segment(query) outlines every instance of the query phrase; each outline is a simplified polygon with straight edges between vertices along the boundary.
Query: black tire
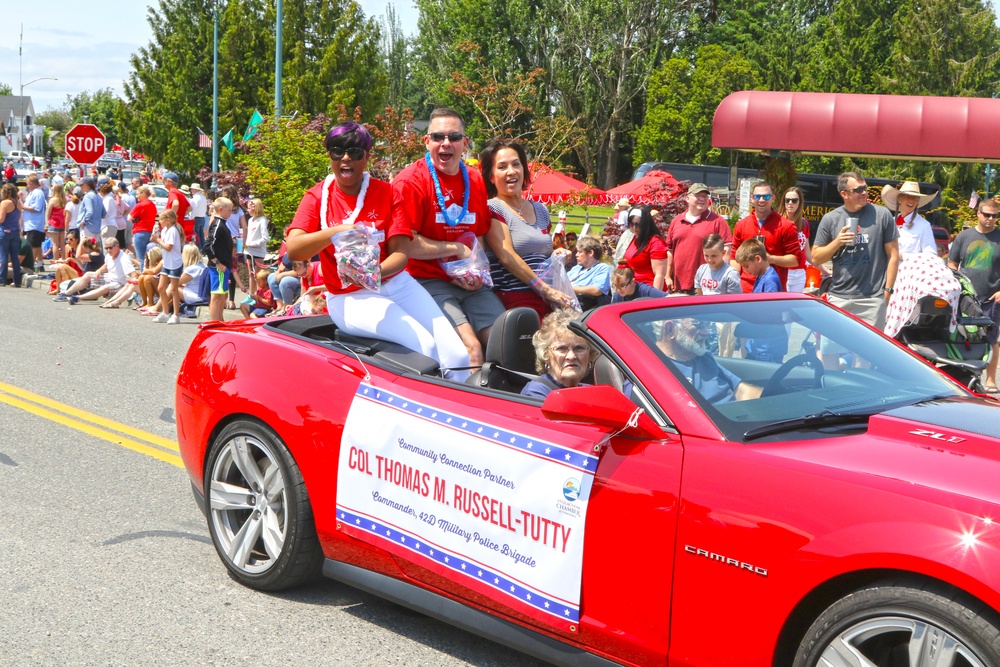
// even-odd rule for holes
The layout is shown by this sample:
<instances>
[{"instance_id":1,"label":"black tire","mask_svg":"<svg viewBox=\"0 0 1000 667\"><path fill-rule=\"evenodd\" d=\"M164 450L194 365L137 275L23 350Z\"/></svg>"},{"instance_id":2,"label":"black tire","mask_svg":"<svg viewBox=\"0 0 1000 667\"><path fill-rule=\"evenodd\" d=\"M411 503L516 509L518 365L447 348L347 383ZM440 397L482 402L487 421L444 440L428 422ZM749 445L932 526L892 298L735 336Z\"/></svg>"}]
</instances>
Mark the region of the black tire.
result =
<instances>
[{"instance_id":1,"label":"black tire","mask_svg":"<svg viewBox=\"0 0 1000 667\"><path fill-rule=\"evenodd\" d=\"M810 628L796 653L794 667L910 667L915 664L954 667L994 667L1000 664L1000 632L997 615L992 609L946 586L896 581L859 590L839 600L820 615ZM910 663L910 650L923 659Z\"/></svg>"},{"instance_id":2,"label":"black tire","mask_svg":"<svg viewBox=\"0 0 1000 667\"><path fill-rule=\"evenodd\" d=\"M319 575L323 557L316 531L308 494L299 468L285 445L270 429L251 421L237 421L227 426L213 443L206 459L205 476L209 531L218 554L234 578L250 588L265 591L281 590L311 581Z\"/></svg>"}]
</instances>

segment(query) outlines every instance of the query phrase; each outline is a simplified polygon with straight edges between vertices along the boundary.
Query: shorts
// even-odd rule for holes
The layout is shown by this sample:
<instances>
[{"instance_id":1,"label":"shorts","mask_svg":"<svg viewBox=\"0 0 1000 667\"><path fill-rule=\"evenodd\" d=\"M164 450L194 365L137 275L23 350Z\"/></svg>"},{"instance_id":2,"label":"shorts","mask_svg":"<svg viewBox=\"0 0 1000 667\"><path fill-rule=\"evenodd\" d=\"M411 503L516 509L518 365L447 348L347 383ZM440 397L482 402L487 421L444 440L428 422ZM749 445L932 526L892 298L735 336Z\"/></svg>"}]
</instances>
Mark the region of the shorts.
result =
<instances>
[{"instance_id":1,"label":"shorts","mask_svg":"<svg viewBox=\"0 0 1000 667\"><path fill-rule=\"evenodd\" d=\"M32 248L41 248L43 242L45 237L45 232L32 230L30 231L25 231L25 236Z\"/></svg>"},{"instance_id":2,"label":"shorts","mask_svg":"<svg viewBox=\"0 0 1000 667\"><path fill-rule=\"evenodd\" d=\"M987 342L991 345L996 345L1000 339L1000 304L993 300L989 300L981 304L981 308L983 312L983 316L989 318L993 321L994 325L987 330L986 335Z\"/></svg>"},{"instance_id":3,"label":"shorts","mask_svg":"<svg viewBox=\"0 0 1000 667\"><path fill-rule=\"evenodd\" d=\"M210 279L210 294L215 295L228 295L229 288L232 274L229 268L223 265L209 266L207 272Z\"/></svg>"},{"instance_id":4,"label":"shorts","mask_svg":"<svg viewBox=\"0 0 1000 667\"><path fill-rule=\"evenodd\" d=\"M884 298L879 296L869 297L840 297L833 294L828 294L827 298L830 303L864 321L881 332L885 329L887 302ZM847 352L845 348L824 336L820 345L820 351L824 354L840 354Z\"/></svg>"},{"instance_id":5,"label":"shorts","mask_svg":"<svg viewBox=\"0 0 1000 667\"><path fill-rule=\"evenodd\" d=\"M493 325L496 319L506 310L497 295L487 288L482 288L476 291L468 291L458 286L440 279L420 279L420 283L433 298L454 328L462 324L469 324L476 333Z\"/></svg>"},{"instance_id":6,"label":"shorts","mask_svg":"<svg viewBox=\"0 0 1000 667\"><path fill-rule=\"evenodd\" d=\"M165 267L161 268L161 273L171 278L179 279L183 274L184 270L183 266L172 269L169 269Z\"/></svg>"}]
</instances>

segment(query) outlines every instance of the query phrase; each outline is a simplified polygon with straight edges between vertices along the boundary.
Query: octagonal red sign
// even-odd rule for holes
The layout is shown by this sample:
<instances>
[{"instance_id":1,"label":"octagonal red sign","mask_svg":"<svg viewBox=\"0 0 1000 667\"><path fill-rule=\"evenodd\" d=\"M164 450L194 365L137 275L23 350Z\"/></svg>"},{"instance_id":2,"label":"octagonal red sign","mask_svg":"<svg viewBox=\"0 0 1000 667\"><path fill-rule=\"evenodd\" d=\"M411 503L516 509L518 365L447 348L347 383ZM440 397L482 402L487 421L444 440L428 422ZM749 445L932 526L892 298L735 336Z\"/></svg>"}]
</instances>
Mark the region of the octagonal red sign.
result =
<instances>
[{"instance_id":1,"label":"octagonal red sign","mask_svg":"<svg viewBox=\"0 0 1000 667\"><path fill-rule=\"evenodd\" d=\"M68 158L80 164L89 164L94 163L105 153L105 136L94 124L77 124L68 131L65 137L65 152Z\"/></svg>"}]
</instances>

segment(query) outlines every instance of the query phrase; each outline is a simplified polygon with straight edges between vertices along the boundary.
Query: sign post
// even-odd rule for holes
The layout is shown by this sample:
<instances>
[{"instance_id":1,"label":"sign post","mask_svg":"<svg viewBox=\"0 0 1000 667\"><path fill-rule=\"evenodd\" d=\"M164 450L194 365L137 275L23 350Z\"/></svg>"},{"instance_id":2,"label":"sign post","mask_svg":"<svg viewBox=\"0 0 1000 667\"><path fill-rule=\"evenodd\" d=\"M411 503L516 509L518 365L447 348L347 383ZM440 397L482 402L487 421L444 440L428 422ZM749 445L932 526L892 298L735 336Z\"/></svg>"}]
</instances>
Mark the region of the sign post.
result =
<instances>
[{"instance_id":1,"label":"sign post","mask_svg":"<svg viewBox=\"0 0 1000 667\"><path fill-rule=\"evenodd\" d=\"M65 140L65 152L68 158L81 165L96 163L105 151L105 135L93 124L77 124L66 133Z\"/></svg>"}]
</instances>

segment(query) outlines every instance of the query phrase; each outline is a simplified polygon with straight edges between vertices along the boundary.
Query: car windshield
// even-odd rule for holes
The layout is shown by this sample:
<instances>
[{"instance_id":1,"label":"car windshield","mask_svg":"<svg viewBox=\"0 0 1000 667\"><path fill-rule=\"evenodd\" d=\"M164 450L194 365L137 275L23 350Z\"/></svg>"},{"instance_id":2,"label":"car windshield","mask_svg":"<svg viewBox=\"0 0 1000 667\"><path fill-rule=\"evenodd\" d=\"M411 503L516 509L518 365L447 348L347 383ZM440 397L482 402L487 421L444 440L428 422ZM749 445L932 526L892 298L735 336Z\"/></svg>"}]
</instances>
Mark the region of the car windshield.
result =
<instances>
[{"instance_id":1,"label":"car windshield","mask_svg":"<svg viewBox=\"0 0 1000 667\"><path fill-rule=\"evenodd\" d=\"M935 370L840 311L816 299L728 302L697 305L681 305L626 313L622 320L658 357L667 369L690 388L690 393L729 440L749 440L776 432L807 429L818 431L841 424L846 428L864 428L862 416L931 399L968 394ZM794 428L773 428L780 421Z\"/></svg>"}]
</instances>

